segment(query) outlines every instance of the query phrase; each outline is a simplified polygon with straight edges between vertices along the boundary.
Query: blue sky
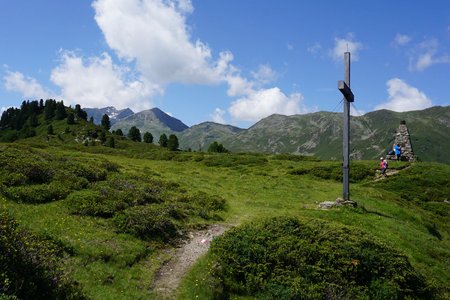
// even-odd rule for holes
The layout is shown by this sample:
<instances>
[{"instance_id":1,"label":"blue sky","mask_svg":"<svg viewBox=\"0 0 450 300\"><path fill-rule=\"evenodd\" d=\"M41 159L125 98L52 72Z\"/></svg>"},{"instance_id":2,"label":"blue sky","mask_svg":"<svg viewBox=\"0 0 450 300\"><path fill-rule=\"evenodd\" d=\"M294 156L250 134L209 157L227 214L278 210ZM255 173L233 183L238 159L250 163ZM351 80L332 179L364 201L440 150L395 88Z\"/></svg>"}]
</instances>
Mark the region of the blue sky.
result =
<instances>
[{"instance_id":1,"label":"blue sky","mask_svg":"<svg viewBox=\"0 0 450 300\"><path fill-rule=\"evenodd\" d=\"M354 114L364 113L383 108L399 111L417 110L437 105L450 106L450 0L421 1L380 1L214 0L99 0L91 1L29 0L0 1L0 109L19 105L24 100L55 98L69 105L79 104L83 107L129 107L136 111L158 107L189 125L210 121L246 127L274 113L289 115L321 111L341 111L341 95L337 88L337 81L343 79L343 55L347 49L352 53L351 86L355 95Z\"/></svg>"}]
</instances>

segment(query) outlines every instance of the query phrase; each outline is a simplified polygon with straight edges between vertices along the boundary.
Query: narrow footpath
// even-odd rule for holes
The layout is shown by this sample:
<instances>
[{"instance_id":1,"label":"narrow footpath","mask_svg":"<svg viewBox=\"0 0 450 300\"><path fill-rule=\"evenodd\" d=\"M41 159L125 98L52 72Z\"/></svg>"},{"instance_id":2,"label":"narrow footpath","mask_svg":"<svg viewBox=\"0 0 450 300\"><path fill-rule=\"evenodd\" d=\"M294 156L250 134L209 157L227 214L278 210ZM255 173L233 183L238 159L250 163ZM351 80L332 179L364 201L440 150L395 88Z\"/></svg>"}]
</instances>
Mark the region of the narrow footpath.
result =
<instances>
[{"instance_id":1,"label":"narrow footpath","mask_svg":"<svg viewBox=\"0 0 450 300\"><path fill-rule=\"evenodd\" d=\"M197 260L208 251L211 242L213 238L222 234L229 228L229 226L221 225L212 225L207 229L199 231L191 232L187 241L177 249L171 259L164 264L157 273L153 288L159 299L175 299L175 292L179 285L182 279Z\"/></svg>"}]
</instances>

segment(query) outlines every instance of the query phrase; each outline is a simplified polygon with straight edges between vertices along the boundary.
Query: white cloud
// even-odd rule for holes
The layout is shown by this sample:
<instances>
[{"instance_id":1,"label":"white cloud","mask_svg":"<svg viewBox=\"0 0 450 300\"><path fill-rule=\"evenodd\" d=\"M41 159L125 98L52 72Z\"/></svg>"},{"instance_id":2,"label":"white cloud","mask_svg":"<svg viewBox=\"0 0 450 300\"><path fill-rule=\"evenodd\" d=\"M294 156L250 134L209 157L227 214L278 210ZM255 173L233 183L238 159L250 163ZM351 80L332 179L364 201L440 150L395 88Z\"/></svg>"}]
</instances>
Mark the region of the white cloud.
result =
<instances>
[{"instance_id":1,"label":"white cloud","mask_svg":"<svg viewBox=\"0 0 450 300\"><path fill-rule=\"evenodd\" d=\"M386 102L375 107L376 110L383 109L387 109L399 112L424 109L432 106L432 102L424 93L420 91L416 88L409 85L401 79L397 78L393 78L387 82L388 92L389 96L387 102Z\"/></svg>"},{"instance_id":2,"label":"white cloud","mask_svg":"<svg viewBox=\"0 0 450 300\"><path fill-rule=\"evenodd\" d=\"M294 50L294 46L290 43L287 43L287 49L291 51L292 50Z\"/></svg>"},{"instance_id":3,"label":"white cloud","mask_svg":"<svg viewBox=\"0 0 450 300\"><path fill-rule=\"evenodd\" d=\"M438 55L438 51L439 45L438 41L435 39L430 39L421 43L414 49L412 51L410 55L410 62L409 67L410 71L422 71L431 66L435 64L450 63L450 57L446 54L442 54Z\"/></svg>"},{"instance_id":4,"label":"white cloud","mask_svg":"<svg viewBox=\"0 0 450 300\"><path fill-rule=\"evenodd\" d=\"M178 0L177 3L178 8L181 12L188 13L192 13L194 9L193 8L192 4L190 0Z\"/></svg>"},{"instance_id":5,"label":"white cloud","mask_svg":"<svg viewBox=\"0 0 450 300\"><path fill-rule=\"evenodd\" d=\"M403 46L407 44L411 41L411 37L410 37L407 35L405 35L397 33L394 39L394 44L399 46Z\"/></svg>"},{"instance_id":6,"label":"white cloud","mask_svg":"<svg viewBox=\"0 0 450 300\"><path fill-rule=\"evenodd\" d=\"M322 51L322 47L320 43L316 42L315 43L309 46L308 45L307 52L308 52L314 55L319 55Z\"/></svg>"},{"instance_id":7,"label":"white cloud","mask_svg":"<svg viewBox=\"0 0 450 300\"><path fill-rule=\"evenodd\" d=\"M55 93L45 88L40 84L38 83L36 79L31 77L25 76L19 72L14 72L7 70L4 79L4 85L7 90L21 93L24 98L28 98L30 100L42 99L55 98Z\"/></svg>"},{"instance_id":8,"label":"white cloud","mask_svg":"<svg viewBox=\"0 0 450 300\"><path fill-rule=\"evenodd\" d=\"M331 57L336 61L343 61L345 51L346 52L350 52L353 61L358 61L359 59L359 51L363 48L363 44L354 40L354 36L352 33L348 33L346 38L335 38L335 45L332 51L331 52Z\"/></svg>"},{"instance_id":9,"label":"white cloud","mask_svg":"<svg viewBox=\"0 0 450 300\"><path fill-rule=\"evenodd\" d=\"M216 123L225 124L224 117L224 116L226 112L223 110L219 108L216 108L211 115L212 121Z\"/></svg>"},{"instance_id":10,"label":"white cloud","mask_svg":"<svg viewBox=\"0 0 450 300\"><path fill-rule=\"evenodd\" d=\"M102 107L113 105L119 108L129 107L135 110L140 110L152 107L150 97L156 93L160 92L158 86L151 84L143 79L138 79L134 78L128 69L115 65L109 55L104 53L99 57L95 57L84 59L71 52L62 52L60 65L53 69L51 75L52 82L59 86L61 90L62 98L68 103L74 104L78 103L83 107Z\"/></svg>"},{"instance_id":11,"label":"white cloud","mask_svg":"<svg viewBox=\"0 0 450 300\"><path fill-rule=\"evenodd\" d=\"M218 83L220 78L214 67L210 47L199 40L192 42L188 28L186 24L185 16L193 11L191 2L187 0L176 1L170 0L97 0L93 4L95 11L95 20L102 31L109 46L123 59L135 62L138 70L151 82L161 85L175 82L205 84Z\"/></svg>"},{"instance_id":12,"label":"white cloud","mask_svg":"<svg viewBox=\"0 0 450 300\"><path fill-rule=\"evenodd\" d=\"M0 110L0 115L9 108L7 107L1 107Z\"/></svg>"},{"instance_id":13,"label":"white cloud","mask_svg":"<svg viewBox=\"0 0 450 300\"><path fill-rule=\"evenodd\" d=\"M251 74L254 79L258 84L263 85L270 83L276 80L277 76L278 76L276 72L268 65L260 65L257 71L255 71L251 72Z\"/></svg>"},{"instance_id":14,"label":"white cloud","mask_svg":"<svg viewBox=\"0 0 450 300\"><path fill-rule=\"evenodd\" d=\"M229 86L227 93L230 96L235 96L246 95L254 93L254 88L253 90L254 83L241 76L237 74L234 74L230 75L226 75L225 78Z\"/></svg>"},{"instance_id":15,"label":"white cloud","mask_svg":"<svg viewBox=\"0 0 450 300\"><path fill-rule=\"evenodd\" d=\"M201 84L219 84L226 83L228 87L227 94L231 97L241 97L232 103L228 110L235 120L256 120L274 113L293 114L304 112L300 107L302 95L297 93L287 96L278 87L264 88L264 86L277 79L277 73L267 65L262 65L248 77L243 76L240 69L231 64L234 58L232 53L228 51L220 52L217 59L213 58L211 50L207 44L199 40L194 41L186 22L186 18L194 9L190 0L94 0L92 5L95 11L95 19L104 36L107 44L118 57L120 62L114 62L110 54L104 53L97 57L84 57L73 52L61 51L59 63L52 71L50 80L60 88L60 95L67 104L80 104L84 107L102 107L112 105L118 108L129 107L136 111L152 107L151 96L163 93L166 86L172 83ZM8 88L36 98L47 98L39 94L51 93L32 78L26 77L19 73L10 72L5 78L5 84ZM211 116L214 121L223 123L226 111L216 109ZM360 43L349 41L349 49L356 52L361 48Z\"/></svg>"},{"instance_id":16,"label":"white cloud","mask_svg":"<svg viewBox=\"0 0 450 300\"><path fill-rule=\"evenodd\" d=\"M300 106L303 96L298 93L291 94L290 96L285 95L278 87L267 89L263 89L250 94L250 95L243 97L233 102L228 110L232 117L237 120L246 121L256 121L275 113L290 115L305 112Z\"/></svg>"}]
</instances>

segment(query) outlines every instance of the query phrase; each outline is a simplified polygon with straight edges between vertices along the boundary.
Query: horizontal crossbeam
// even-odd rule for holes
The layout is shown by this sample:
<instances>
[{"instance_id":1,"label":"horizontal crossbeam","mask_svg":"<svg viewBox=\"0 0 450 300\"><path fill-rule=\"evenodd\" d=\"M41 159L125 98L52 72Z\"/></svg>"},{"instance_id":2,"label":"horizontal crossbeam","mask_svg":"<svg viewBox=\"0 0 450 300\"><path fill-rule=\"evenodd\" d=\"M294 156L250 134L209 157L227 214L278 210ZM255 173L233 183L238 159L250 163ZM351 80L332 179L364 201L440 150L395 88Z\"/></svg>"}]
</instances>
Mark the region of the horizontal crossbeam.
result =
<instances>
[{"instance_id":1,"label":"horizontal crossbeam","mask_svg":"<svg viewBox=\"0 0 450 300\"><path fill-rule=\"evenodd\" d=\"M350 102L354 102L354 95L349 86L343 80L339 80L338 83L338 88L344 96L346 100Z\"/></svg>"}]
</instances>

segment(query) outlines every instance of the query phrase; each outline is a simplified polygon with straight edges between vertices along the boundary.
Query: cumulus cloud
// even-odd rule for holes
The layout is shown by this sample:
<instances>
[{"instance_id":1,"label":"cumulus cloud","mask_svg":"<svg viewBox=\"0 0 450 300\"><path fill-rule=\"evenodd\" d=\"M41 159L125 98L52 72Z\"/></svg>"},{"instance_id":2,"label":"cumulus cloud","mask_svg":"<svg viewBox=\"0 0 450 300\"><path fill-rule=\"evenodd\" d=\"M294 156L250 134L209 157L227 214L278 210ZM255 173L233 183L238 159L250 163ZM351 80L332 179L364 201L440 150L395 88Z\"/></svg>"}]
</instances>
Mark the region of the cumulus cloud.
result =
<instances>
[{"instance_id":1,"label":"cumulus cloud","mask_svg":"<svg viewBox=\"0 0 450 300\"><path fill-rule=\"evenodd\" d=\"M283 93L279 88L275 87L274 88L262 89L239 99L233 102L228 110L231 115L234 119L245 121L256 121L275 113L290 115L306 112L300 108L301 100L303 100L303 96L298 93L294 93L288 96Z\"/></svg>"},{"instance_id":2,"label":"cumulus cloud","mask_svg":"<svg viewBox=\"0 0 450 300\"><path fill-rule=\"evenodd\" d=\"M228 51L220 52L216 58L207 43L192 38L186 19L194 9L190 0L94 0L92 6L95 12L95 20L104 36L106 43L115 55L115 60L106 52L94 57L85 57L69 51L61 51L58 65L51 72L51 81L60 88L60 96L68 104L78 103L85 107L101 107L113 105L119 108L129 107L137 111L152 107L151 99L154 95L163 94L166 86L172 83L199 84L228 84L227 95L238 99L231 104L228 111L235 120L256 120L274 113L293 114L304 112L301 108L302 94L295 93L288 96L277 87L268 88L265 86L277 79L277 73L268 65L262 65L248 76L244 76L239 68L231 64L234 58L232 53ZM43 87L34 79L17 72L9 72L5 78L5 85L9 90L20 91L24 96L40 98L54 94ZM348 43L353 55L357 58L357 51L362 47L360 43L353 41L353 36L346 40L336 40L336 44ZM225 111L217 108L211 115L213 120L220 123L224 122Z\"/></svg>"},{"instance_id":3,"label":"cumulus cloud","mask_svg":"<svg viewBox=\"0 0 450 300\"><path fill-rule=\"evenodd\" d=\"M376 110L381 109L387 109L399 112L424 109L432 106L432 102L424 93L420 91L416 88L409 85L401 79L397 78L392 78L387 83L387 90L389 96L387 102L386 102L375 107Z\"/></svg>"},{"instance_id":4,"label":"cumulus cloud","mask_svg":"<svg viewBox=\"0 0 450 300\"><path fill-rule=\"evenodd\" d=\"M4 84L5 88L9 91L18 92L22 94L24 98L27 98L33 100L37 99L41 99L56 98L55 93L45 88L40 84L38 83L36 79L28 76L23 75L22 73L17 71L13 72L8 70L4 77Z\"/></svg>"},{"instance_id":5,"label":"cumulus cloud","mask_svg":"<svg viewBox=\"0 0 450 300\"><path fill-rule=\"evenodd\" d=\"M333 49L330 54L332 58L336 61L342 61L344 56L344 53L348 51L352 54L351 55L353 61L358 61L359 59L359 51L363 49L363 44L355 40L354 36L352 33L348 33L346 38L335 38L335 45Z\"/></svg>"},{"instance_id":6,"label":"cumulus cloud","mask_svg":"<svg viewBox=\"0 0 450 300\"><path fill-rule=\"evenodd\" d=\"M276 80L277 76L278 76L276 72L268 65L260 65L257 71L250 72L255 81L260 84L263 85L270 83Z\"/></svg>"},{"instance_id":7,"label":"cumulus cloud","mask_svg":"<svg viewBox=\"0 0 450 300\"><path fill-rule=\"evenodd\" d=\"M437 39L429 39L417 45L412 51L410 55L410 62L409 67L410 71L422 71L435 64L450 63L450 57L446 54L438 54L439 44Z\"/></svg>"},{"instance_id":8,"label":"cumulus cloud","mask_svg":"<svg viewBox=\"0 0 450 300\"><path fill-rule=\"evenodd\" d=\"M225 76L225 79L228 84L228 88L227 93L230 96L235 96L248 95L254 93L254 82L250 81L247 79L241 76L237 73L232 73Z\"/></svg>"},{"instance_id":9,"label":"cumulus cloud","mask_svg":"<svg viewBox=\"0 0 450 300\"><path fill-rule=\"evenodd\" d=\"M212 121L216 123L225 124L224 116L226 112L226 111L223 110L219 108L216 108L211 115L211 117Z\"/></svg>"},{"instance_id":10,"label":"cumulus cloud","mask_svg":"<svg viewBox=\"0 0 450 300\"><path fill-rule=\"evenodd\" d=\"M397 33L394 39L394 44L399 46L403 46L407 44L411 41L411 37L410 37L407 35L405 35Z\"/></svg>"},{"instance_id":11,"label":"cumulus cloud","mask_svg":"<svg viewBox=\"0 0 450 300\"><path fill-rule=\"evenodd\" d=\"M85 59L72 52L62 52L60 64L52 70L51 77L52 82L60 87L62 96L67 102L73 104L77 103L85 107L104 107L113 104L118 108L131 107L132 109L139 110L150 108L151 104L149 98L160 90L157 86L150 83L141 78L134 78L128 69L115 65L110 57L107 53L103 53L100 57L93 57Z\"/></svg>"},{"instance_id":12,"label":"cumulus cloud","mask_svg":"<svg viewBox=\"0 0 450 300\"><path fill-rule=\"evenodd\" d=\"M152 82L162 85L175 82L205 84L218 83L220 78L214 68L214 64L209 46L199 40L192 42L185 18L187 14L193 12L192 3L188 0L181 0L177 1L171 0L96 0L93 4L95 11L95 20L102 31L108 45L112 49L123 59L135 62L139 72Z\"/></svg>"}]
</instances>

